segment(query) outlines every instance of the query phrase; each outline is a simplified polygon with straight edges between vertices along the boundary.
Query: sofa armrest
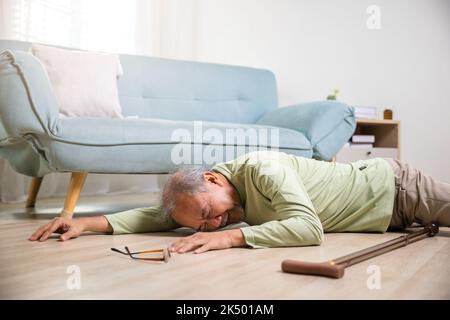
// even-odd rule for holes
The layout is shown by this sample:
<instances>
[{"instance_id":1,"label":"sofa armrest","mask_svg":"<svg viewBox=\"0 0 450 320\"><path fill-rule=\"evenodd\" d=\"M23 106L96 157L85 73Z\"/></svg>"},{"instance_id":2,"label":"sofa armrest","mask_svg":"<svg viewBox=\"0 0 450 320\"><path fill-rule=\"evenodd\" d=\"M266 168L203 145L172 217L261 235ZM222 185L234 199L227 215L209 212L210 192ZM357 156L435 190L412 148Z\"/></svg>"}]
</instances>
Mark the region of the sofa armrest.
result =
<instances>
[{"instance_id":1,"label":"sofa armrest","mask_svg":"<svg viewBox=\"0 0 450 320\"><path fill-rule=\"evenodd\" d=\"M281 127L295 130L303 133L311 143L313 150L313 157L319 159L330 160L350 138L356 127L356 122L353 107L343 103L334 101L319 101L282 107L268 113L258 120L257 124Z\"/></svg>"},{"instance_id":2,"label":"sofa armrest","mask_svg":"<svg viewBox=\"0 0 450 320\"><path fill-rule=\"evenodd\" d=\"M58 120L58 108L56 98L54 95L52 87L45 69L38 59L29 53L22 51L10 50L0 51L0 145L15 143L19 140L28 135L40 134L49 135L53 134Z\"/></svg>"}]
</instances>

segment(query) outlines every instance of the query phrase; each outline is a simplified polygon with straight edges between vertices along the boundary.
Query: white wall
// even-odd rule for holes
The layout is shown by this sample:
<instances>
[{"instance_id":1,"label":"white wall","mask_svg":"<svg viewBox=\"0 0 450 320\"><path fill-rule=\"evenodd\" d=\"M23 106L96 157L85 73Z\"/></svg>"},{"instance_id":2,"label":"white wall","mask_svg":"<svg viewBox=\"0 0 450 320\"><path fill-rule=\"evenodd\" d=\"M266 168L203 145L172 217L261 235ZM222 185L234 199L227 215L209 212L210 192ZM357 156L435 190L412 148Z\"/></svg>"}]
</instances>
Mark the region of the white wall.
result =
<instances>
[{"instance_id":1,"label":"white wall","mask_svg":"<svg viewBox=\"0 0 450 320\"><path fill-rule=\"evenodd\" d=\"M195 60L268 68L274 72L278 80L279 100L281 106L301 102L324 99L336 86L341 92L340 99L350 104L378 106L380 117L384 107L389 106L394 110L394 118L401 121L401 159L444 181L450 182L450 0L377 0L371 1L361 0L198 0ZM366 23L368 16L366 12L369 5L378 5L381 10L381 30L368 30Z\"/></svg>"}]
</instances>

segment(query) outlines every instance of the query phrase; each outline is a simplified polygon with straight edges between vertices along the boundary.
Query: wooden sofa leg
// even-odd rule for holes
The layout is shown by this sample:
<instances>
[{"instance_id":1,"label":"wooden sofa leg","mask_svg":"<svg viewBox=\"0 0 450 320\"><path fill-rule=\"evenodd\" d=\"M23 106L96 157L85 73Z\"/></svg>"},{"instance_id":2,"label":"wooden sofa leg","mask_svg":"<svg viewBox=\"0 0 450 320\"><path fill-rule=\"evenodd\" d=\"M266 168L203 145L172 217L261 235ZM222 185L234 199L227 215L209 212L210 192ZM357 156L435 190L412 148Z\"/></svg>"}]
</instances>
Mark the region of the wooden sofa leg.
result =
<instances>
[{"instance_id":1,"label":"wooden sofa leg","mask_svg":"<svg viewBox=\"0 0 450 320\"><path fill-rule=\"evenodd\" d=\"M66 197L63 209L61 213L61 217L72 218L74 209L78 200L81 191L87 176L88 172L73 172L70 179L69 186Z\"/></svg>"},{"instance_id":2,"label":"wooden sofa leg","mask_svg":"<svg viewBox=\"0 0 450 320\"><path fill-rule=\"evenodd\" d=\"M26 204L26 208L34 208L39 190L43 179L43 177L33 177L29 188L28 198Z\"/></svg>"}]
</instances>

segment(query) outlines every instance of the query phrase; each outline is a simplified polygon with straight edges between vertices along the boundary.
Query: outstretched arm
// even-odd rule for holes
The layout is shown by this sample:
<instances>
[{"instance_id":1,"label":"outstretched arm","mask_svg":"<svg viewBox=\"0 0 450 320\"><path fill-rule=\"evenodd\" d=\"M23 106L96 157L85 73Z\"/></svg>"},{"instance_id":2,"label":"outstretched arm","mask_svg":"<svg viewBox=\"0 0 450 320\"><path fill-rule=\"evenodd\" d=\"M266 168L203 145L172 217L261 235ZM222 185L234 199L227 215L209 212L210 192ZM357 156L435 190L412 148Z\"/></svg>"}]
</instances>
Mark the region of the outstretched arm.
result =
<instances>
[{"instance_id":1,"label":"outstretched arm","mask_svg":"<svg viewBox=\"0 0 450 320\"><path fill-rule=\"evenodd\" d=\"M107 219L103 216L96 217L89 217L73 219L65 218L61 217L53 219L53 220L37 229L29 238L30 241L43 241L47 240L49 236L55 233L61 234L59 238L62 241L77 237L86 231L105 233L112 233L113 230Z\"/></svg>"},{"instance_id":2,"label":"outstretched arm","mask_svg":"<svg viewBox=\"0 0 450 320\"><path fill-rule=\"evenodd\" d=\"M133 233L156 232L166 231L181 227L171 219L165 218L162 214L160 205L155 207L139 208L103 216L79 218L74 219L60 218L56 218L39 228L30 236L29 240L34 241L38 240L43 241L47 240L50 235L54 233L61 233L60 240L64 241L73 238L77 237L86 231L115 234Z\"/></svg>"},{"instance_id":3,"label":"outstretched arm","mask_svg":"<svg viewBox=\"0 0 450 320\"><path fill-rule=\"evenodd\" d=\"M172 219L163 215L161 206L154 206L152 207L137 208L105 216L112 228L114 235L120 234L137 233L160 232L172 230L182 226L178 224Z\"/></svg>"}]
</instances>

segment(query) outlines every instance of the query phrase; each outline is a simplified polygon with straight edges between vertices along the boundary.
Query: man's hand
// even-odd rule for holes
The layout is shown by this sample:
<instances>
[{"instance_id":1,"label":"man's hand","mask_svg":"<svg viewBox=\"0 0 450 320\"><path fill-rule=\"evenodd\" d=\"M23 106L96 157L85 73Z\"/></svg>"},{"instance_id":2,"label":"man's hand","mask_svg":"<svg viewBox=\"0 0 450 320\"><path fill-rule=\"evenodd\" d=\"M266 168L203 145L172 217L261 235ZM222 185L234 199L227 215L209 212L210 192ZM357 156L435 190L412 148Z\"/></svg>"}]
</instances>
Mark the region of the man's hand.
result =
<instances>
[{"instance_id":1,"label":"man's hand","mask_svg":"<svg viewBox=\"0 0 450 320\"><path fill-rule=\"evenodd\" d=\"M75 219L71 219L59 217L60 218L55 218L47 224L42 226L35 232L29 237L29 240L34 241L38 240L43 241L47 240L50 235L54 233L62 234L59 238L62 241L68 240L72 238L78 237L84 230L84 224L80 221Z\"/></svg>"},{"instance_id":2,"label":"man's hand","mask_svg":"<svg viewBox=\"0 0 450 320\"><path fill-rule=\"evenodd\" d=\"M173 243L169 248L171 252L184 253L190 251L195 250L194 253L201 253L210 250L224 249L234 247L245 246L245 241L243 235L240 229L231 230L212 232L198 232L193 235L184 238L180 240Z\"/></svg>"},{"instance_id":3,"label":"man's hand","mask_svg":"<svg viewBox=\"0 0 450 320\"><path fill-rule=\"evenodd\" d=\"M62 235L58 238L62 241L68 240L72 238L75 238L85 231L99 232L104 233L112 233L113 230L107 219L103 216L97 216L95 217L86 217L75 219L71 219L59 217L54 219L47 224L41 227L29 237L29 240L34 241L38 240L43 241L47 240L52 233L58 233Z\"/></svg>"}]
</instances>

